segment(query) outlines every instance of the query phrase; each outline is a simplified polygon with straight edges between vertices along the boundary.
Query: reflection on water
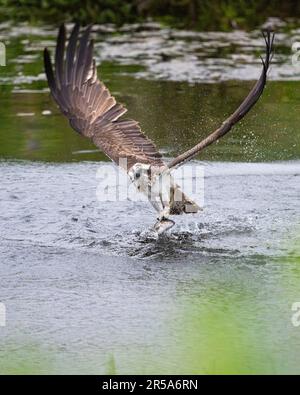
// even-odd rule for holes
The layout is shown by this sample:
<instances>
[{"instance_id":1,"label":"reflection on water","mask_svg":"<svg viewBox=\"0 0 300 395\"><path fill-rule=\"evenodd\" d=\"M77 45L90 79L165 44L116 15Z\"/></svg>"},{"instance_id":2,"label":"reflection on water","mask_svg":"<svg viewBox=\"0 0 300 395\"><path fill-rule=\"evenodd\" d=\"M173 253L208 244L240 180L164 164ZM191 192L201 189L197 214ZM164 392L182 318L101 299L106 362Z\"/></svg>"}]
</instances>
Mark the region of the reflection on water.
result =
<instances>
[{"instance_id":1,"label":"reflection on water","mask_svg":"<svg viewBox=\"0 0 300 395\"><path fill-rule=\"evenodd\" d=\"M252 84L246 83L233 83L190 86L182 83L145 81L119 76L109 83L121 102L126 102L130 117L139 120L145 133L151 137L165 156L178 154L192 146L216 128L237 107L248 92ZM106 160L104 155L95 150L95 146L75 133L56 107L48 93L13 93L5 86L1 91L0 103L1 101L0 113L2 124L0 138L0 155L4 158L12 158L60 162L90 160ZM217 144L211 147L201 154L201 159L207 160L232 161L262 161L295 159L299 158L299 114L297 102L300 83L283 82L269 83L263 97L255 108L242 123L236 126L234 131ZM123 92L118 94L117 89Z\"/></svg>"},{"instance_id":2,"label":"reflection on water","mask_svg":"<svg viewBox=\"0 0 300 395\"><path fill-rule=\"evenodd\" d=\"M102 60L101 75L117 99L126 104L129 110L128 115L140 121L142 128L157 144L159 149L166 155L174 155L191 146L217 127L241 102L253 84L244 80L255 80L260 72L259 55L263 48L263 41L257 32L247 34L243 32L225 33L194 33L162 29L151 25L144 29L129 27L117 34L95 26L96 51L98 62ZM1 118L0 153L1 157L61 162L88 160L105 160L105 156L96 152L94 146L73 132L49 96L42 65L42 50L44 46L53 46L56 30L51 27L42 28L16 27L4 25L0 31L7 45L7 67L1 68L0 83L0 114ZM291 65L290 42L299 36L298 29L288 33L278 33L276 40L276 54L270 75L271 80L260 102L227 139L203 153L200 158L211 160L261 161L295 159L299 158L299 119L298 102L299 82L283 81L282 72L289 72L288 79L298 79L297 68ZM164 73L158 82L154 77L161 75L157 69L161 63L166 66L178 61L179 56L181 64L174 67L176 77L169 78ZM199 78L189 69L183 77L179 74L184 68L182 63L199 71ZM220 67L221 82L217 79L210 79L210 73ZM148 80L133 78L141 75L141 67L147 68ZM171 51L162 62L161 51ZM193 78L198 84L187 84ZM187 51L191 54L186 58Z\"/></svg>"},{"instance_id":3,"label":"reflection on water","mask_svg":"<svg viewBox=\"0 0 300 395\"><path fill-rule=\"evenodd\" d=\"M41 50L44 45L52 46L55 29L4 26L0 27L1 37L7 40L8 66L0 69L0 158L1 187L0 192L0 301L7 306L7 326L0 329L0 373L116 373L299 373L300 331L291 324L291 305L300 298L298 233L300 205L299 82L278 80L292 79L288 58L289 38L299 32L278 34L279 46L271 75L272 79L258 105L233 133L201 155L205 172L205 210L197 215L179 217L171 232L158 239L148 230L155 220L155 214L148 202L97 202L97 171L101 171L105 157L88 142L73 132L50 98L42 71ZM258 32L212 33L208 34L180 32L149 25L144 29L126 26L119 34L99 26L95 28L97 56L104 61L100 73L119 100L127 104L130 116L137 119L165 156L172 156L189 147L214 128L240 103L252 84L244 79L254 79L260 70L256 58L262 46Z\"/></svg>"}]
</instances>

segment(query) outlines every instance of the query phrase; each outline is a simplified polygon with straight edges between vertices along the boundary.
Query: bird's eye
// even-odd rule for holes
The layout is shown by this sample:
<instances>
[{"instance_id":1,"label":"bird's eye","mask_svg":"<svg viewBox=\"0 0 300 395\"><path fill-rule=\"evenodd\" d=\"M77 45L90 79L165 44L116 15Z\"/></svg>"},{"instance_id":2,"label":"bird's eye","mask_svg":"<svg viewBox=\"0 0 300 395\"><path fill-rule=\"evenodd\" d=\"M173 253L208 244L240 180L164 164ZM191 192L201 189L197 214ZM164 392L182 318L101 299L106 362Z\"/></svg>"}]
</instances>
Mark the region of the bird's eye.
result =
<instances>
[{"instance_id":1,"label":"bird's eye","mask_svg":"<svg viewBox=\"0 0 300 395\"><path fill-rule=\"evenodd\" d=\"M140 173L136 173L135 176L136 179L140 178L141 173L140 175Z\"/></svg>"}]
</instances>

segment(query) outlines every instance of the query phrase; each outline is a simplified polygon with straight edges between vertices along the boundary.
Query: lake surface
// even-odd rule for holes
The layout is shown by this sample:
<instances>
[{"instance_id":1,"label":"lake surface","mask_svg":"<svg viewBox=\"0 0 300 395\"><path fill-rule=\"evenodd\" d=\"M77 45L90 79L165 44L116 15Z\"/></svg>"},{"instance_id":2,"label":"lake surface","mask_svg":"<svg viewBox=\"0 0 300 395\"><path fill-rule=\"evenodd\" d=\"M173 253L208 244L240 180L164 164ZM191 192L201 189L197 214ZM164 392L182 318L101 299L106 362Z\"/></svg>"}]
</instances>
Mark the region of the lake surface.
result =
<instances>
[{"instance_id":1,"label":"lake surface","mask_svg":"<svg viewBox=\"0 0 300 395\"><path fill-rule=\"evenodd\" d=\"M300 328L292 324L292 305L300 300L300 130L300 73L291 63L290 45L300 37L297 29L288 33L281 29L269 83L260 102L234 131L213 147L209 148L192 163L204 171L204 210L196 215L176 218L176 226L168 233L157 239L150 230L156 215L148 202L112 201L113 191L108 189L107 201L99 201L100 176L108 166L105 156L92 145L73 132L50 98L43 72L41 50L46 45L54 47L55 28L0 25L0 36L7 46L7 66L0 69L0 179L0 301L6 305L6 327L0 327L0 373L7 373L241 373L300 373ZM127 26L118 32L110 26L95 26L96 54L101 66L101 76L114 95L129 108L129 116L140 121L142 128L156 143L166 160L192 146L221 123L242 102L260 71L258 56L263 47L259 32L211 33L181 32L148 24ZM186 177L184 189L191 189L192 177ZM178 183L183 182L181 172L175 174Z\"/></svg>"}]
</instances>

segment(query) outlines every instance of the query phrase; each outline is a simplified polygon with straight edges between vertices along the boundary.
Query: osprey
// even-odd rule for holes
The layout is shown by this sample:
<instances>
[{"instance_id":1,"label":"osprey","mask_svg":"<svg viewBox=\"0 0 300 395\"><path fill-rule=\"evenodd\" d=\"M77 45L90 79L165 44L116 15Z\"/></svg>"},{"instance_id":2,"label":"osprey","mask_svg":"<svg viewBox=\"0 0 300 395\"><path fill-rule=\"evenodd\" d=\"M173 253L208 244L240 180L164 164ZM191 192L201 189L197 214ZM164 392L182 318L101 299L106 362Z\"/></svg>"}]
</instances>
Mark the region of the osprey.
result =
<instances>
[{"instance_id":1,"label":"osprey","mask_svg":"<svg viewBox=\"0 0 300 395\"><path fill-rule=\"evenodd\" d=\"M44 54L44 62L46 74L51 93L63 113L69 120L71 126L80 134L88 138L112 160L126 171L138 190L146 194L158 214L157 222L154 228L159 234L175 225L173 220L168 219L170 215L195 213L201 208L183 193L175 182L171 174L171 170L182 165L196 156L205 148L224 136L255 105L262 93L266 83L267 73L273 54L274 33L267 32L263 33L266 49L265 57L262 61L262 69L260 77L246 98L234 113L225 120L219 128L195 146L166 164L152 141L142 132L138 122L134 120L121 118L127 110L123 105L117 102L97 76L96 64L93 58L93 42L90 38L91 26L87 27L81 34L79 24L76 24L71 33L67 47L66 45L66 32L63 24L59 30L55 54L55 70L53 70L49 51L45 47Z\"/></svg>"}]
</instances>

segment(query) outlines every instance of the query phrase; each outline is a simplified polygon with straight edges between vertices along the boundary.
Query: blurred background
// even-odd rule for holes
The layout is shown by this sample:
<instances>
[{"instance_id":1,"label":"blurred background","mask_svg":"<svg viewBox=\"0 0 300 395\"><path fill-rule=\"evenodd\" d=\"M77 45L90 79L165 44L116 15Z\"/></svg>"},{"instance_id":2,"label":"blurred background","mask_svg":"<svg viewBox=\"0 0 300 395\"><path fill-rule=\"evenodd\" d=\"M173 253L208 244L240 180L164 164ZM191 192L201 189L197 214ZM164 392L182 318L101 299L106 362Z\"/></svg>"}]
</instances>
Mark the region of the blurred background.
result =
<instances>
[{"instance_id":1,"label":"blurred background","mask_svg":"<svg viewBox=\"0 0 300 395\"><path fill-rule=\"evenodd\" d=\"M111 23L119 25L127 23L143 22L150 18L167 25L175 27L199 30L229 30L233 28L253 28L258 26L269 16L284 18L297 18L300 14L300 5L298 0L288 0L284 1L276 0L225 0L153 0L91 0L23 0L19 1L9 0L0 0L1 12L0 20L4 21L8 18L20 21L40 22L41 20L50 22L77 21L84 23Z\"/></svg>"}]
</instances>

